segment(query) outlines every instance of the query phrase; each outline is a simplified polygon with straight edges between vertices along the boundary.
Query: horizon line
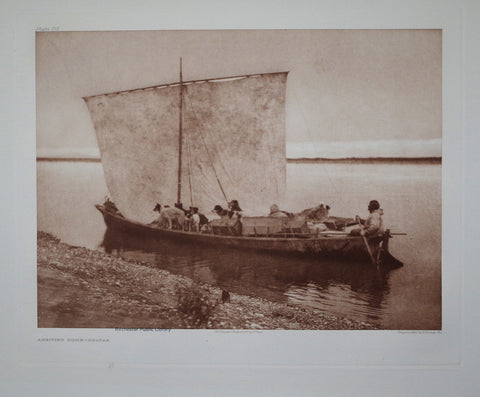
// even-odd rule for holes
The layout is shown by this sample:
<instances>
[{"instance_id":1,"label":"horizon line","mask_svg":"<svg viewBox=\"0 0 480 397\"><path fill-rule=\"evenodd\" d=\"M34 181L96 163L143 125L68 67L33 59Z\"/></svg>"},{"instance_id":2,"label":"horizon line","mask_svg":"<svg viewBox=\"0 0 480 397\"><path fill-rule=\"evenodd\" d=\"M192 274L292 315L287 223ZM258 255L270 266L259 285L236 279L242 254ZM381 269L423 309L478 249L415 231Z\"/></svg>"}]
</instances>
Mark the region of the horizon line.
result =
<instances>
[{"instance_id":1,"label":"horizon line","mask_svg":"<svg viewBox=\"0 0 480 397\"><path fill-rule=\"evenodd\" d=\"M442 156L430 156L408 157L376 157L338 157L333 158L323 157L312 157L286 158L286 163L304 163L327 162L438 162L442 163ZM55 157L40 156L36 157L36 162L101 162L101 157L66 157L60 156Z\"/></svg>"},{"instance_id":2,"label":"horizon line","mask_svg":"<svg viewBox=\"0 0 480 397\"><path fill-rule=\"evenodd\" d=\"M396 156L392 157L381 157L375 156L373 157L354 157L332 158L326 158L322 157L310 158L306 157L298 158L287 158L287 163L306 163L329 162L373 162L377 163L386 162L419 162L442 163L442 156L430 156L408 157L400 157Z\"/></svg>"}]
</instances>

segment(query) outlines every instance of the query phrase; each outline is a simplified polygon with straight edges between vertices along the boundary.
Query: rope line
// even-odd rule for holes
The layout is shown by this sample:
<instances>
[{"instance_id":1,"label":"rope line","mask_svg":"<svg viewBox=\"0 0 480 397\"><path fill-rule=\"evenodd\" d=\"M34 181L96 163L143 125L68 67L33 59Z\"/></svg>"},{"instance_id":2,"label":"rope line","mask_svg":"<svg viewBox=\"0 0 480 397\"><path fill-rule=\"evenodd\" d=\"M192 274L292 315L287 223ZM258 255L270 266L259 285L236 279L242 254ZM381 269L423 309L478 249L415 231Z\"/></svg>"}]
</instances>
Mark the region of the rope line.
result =
<instances>
[{"instance_id":1,"label":"rope line","mask_svg":"<svg viewBox=\"0 0 480 397\"><path fill-rule=\"evenodd\" d=\"M222 193L227 203L229 202L229 201L221 183L219 178L210 153L206 144L201 128L199 128L198 131L199 133L206 151L208 159L212 168L216 179ZM196 113L195 109L187 92L185 89L185 93L188 100L190 104L194 116L196 120L199 120Z\"/></svg>"},{"instance_id":2,"label":"rope line","mask_svg":"<svg viewBox=\"0 0 480 397\"><path fill-rule=\"evenodd\" d=\"M187 156L188 180L189 178L190 199L190 204L193 208L194 204L193 192L192 175L192 166L191 161L192 157L191 152L190 135L189 134L185 134L186 136Z\"/></svg>"},{"instance_id":3,"label":"rope line","mask_svg":"<svg viewBox=\"0 0 480 397\"><path fill-rule=\"evenodd\" d=\"M231 185L235 185L236 181L232 176L230 172L230 168L225 166L224 156L224 152L217 149L215 151L217 155L217 165L223 170L224 179L225 181L225 177ZM219 137L220 136L212 134L210 128L206 128L204 120L199 118L196 113L192 102L190 96L187 96L188 100L193 111L195 119L196 119L199 125L199 132L204 132L206 136L209 134L214 139L210 139L210 142L213 142L212 145L216 146L216 143ZM201 137L205 140L203 136Z\"/></svg>"}]
</instances>

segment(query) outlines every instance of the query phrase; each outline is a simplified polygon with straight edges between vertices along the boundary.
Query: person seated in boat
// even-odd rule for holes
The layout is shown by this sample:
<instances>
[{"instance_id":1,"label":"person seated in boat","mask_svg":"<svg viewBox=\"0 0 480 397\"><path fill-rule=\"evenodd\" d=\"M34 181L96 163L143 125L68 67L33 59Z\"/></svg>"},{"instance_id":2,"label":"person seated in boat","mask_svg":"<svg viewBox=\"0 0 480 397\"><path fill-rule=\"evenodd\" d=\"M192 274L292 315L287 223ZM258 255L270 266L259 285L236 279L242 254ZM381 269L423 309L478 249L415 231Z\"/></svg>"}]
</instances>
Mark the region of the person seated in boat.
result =
<instances>
[{"instance_id":1,"label":"person seated in boat","mask_svg":"<svg viewBox=\"0 0 480 397\"><path fill-rule=\"evenodd\" d=\"M280 210L277 204L273 204L270 208L269 218L270 217L289 217L289 215L287 212L283 211Z\"/></svg>"},{"instance_id":2,"label":"person seated in boat","mask_svg":"<svg viewBox=\"0 0 480 397\"><path fill-rule=\"evenodd\" d=\"M231 218L235 217L238 219L240 219L242 214L242 209L241 209L237 200L231 200L228 204L228 216Z\"/></svg>"},{"instance_id":3,"label":"person seated in boat","mask_svg":"<svg viewBox=\"0 0 480 397\"><path fill-rule=\"evenodd\" d=\"M202 226L207 225L209 221L209 219L203 214L204 213L198 212L198 214L200 218L200 228L201 230ZM191 212L193 209L198 207L191 207ZM197 211L199 211L198 208Z\"/></svg>"},{"instance_id":4,"label":"person seated in boat","mask_svg":"<svg viewBox=\"0 0 480 397\"><path fill-rule=\"evenodd\" d=\"M174 204L174 206L175 208L180 210L184 213L185 217L185 220L183 226L183 230L190 231L191 229L191 217L192 213L191 211L192 207L189 208L191 209L187 209L183 208L183 204L180 202L178 202Z\"/></svg>"},{"instance_id":5,"label":"person seated in boat","mask_svg":"<svg viewBox=\"0 0 480 397\"><path fill-rule=\"evenodd\" d=\"M154 211L159 212L159 217L155 224L161 227L166 227L169 229L175 228L176 229L183 230L185 222L185 215L183 211L177 208L172 208L166 204L163 208L158 202L153 210Z\"/></svg>"},{"instance_id":6,"label":"person seated in boat","mask_svg":"<svg viewBox=\"0 0 480 397\"><path fill-rule=\"evenodd\" d=\"M380 203L376 200L370 200L368 207L369 215L362 226L358 229L353 229L351 232L352 235L360 235L370 237L382 236L384 234L383 217L383 209L380 208ZM357 216L358 221L361 223L359 217Z\"/></svg>"},{"instance_id":7,"label":"person seated in boat","mask_svg":"<svg viewBox=\"0 0 480 397\"><path fill-rule=\"evenodd\" d=\"M237 200L231 200L228 204L228 215L230 219L230 221L234 223L233 224L230 228L232 235L242 235L242 217L243 213L241 209Z\"/></svg>"},{"instance_id":8,"label":"person seated in boat","mask_svg":"<svg viewBox=\"0 0 480 397\"><path fill-rule=\"evenodd\" d=\"M220 205L216 205L212 212L216 214L220 218L218 219L210 220L210 224L213 228L218 227L222 227L222 232L218 232L217 234L233 235L241 235L242 228L242 224L240 218L240 212L234 213L231 211L223 209ZM229 204L229 208L231 207ZM238 202L237 206L238 208Z\"/></svg>"},{"instance_id":9,"label":"person seated in boat","mask_svg":"<svg viewBox=\"0 0 480 397\"><path fill-rule=\"evenodd\" d=\"M191 223L191 230L195 232L199 232L200 230L201 224L200 226L201 221L199 212L197 207L191 207L191 213L190 217Z\"/></svg>"},{"instance_id":10,"label":"person seated in boat","mask_svg":"<svg viewBox=\"0 0 480 397\"><path fill-rule=\"evenodd\" d=\"M213 213L220 217L220 219L227 218L228 218L228 210L224 209L219 205L215 205L215 206L212 211L212 213Z\"/></svg>"},{"instance_id":11,"label":"person seated in boat","mask_svg":"<svg viewBox=\"0 0 480 397\"><path fill-rule=\"evenodd\" d=\"M178 206L177 203L175 207L183 211L185 215L184 230L189 231L197 231L201 230L202 226L208 224L209 220L204 214L200 213L197 207L190 206L188 210L183 208L181 202ZM197 215L199 219L198 228L193 228L194 224L194 220L197 220ZM197 214L194 219L192 215Z\"/></svg>"}]
</instances>

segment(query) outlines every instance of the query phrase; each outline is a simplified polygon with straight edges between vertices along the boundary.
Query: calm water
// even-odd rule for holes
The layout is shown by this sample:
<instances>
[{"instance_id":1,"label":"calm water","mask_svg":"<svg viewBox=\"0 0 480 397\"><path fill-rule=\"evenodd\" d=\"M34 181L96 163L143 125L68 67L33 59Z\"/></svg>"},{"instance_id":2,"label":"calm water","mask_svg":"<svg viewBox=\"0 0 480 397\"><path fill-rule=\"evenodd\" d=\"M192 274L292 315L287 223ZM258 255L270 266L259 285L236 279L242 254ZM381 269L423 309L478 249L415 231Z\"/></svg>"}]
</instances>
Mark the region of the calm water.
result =
<instances>
[{"instance_id":1,"label":"calm water","mask_svg":"<svg viewBox=\"0 0 480 397\"><path fill-rule=\"evenodd\" d=\"M405 263L404 267L392 271L378 270L371 266L269 255L255 255L234 251L196 248L156 241L136 240L128 236L107 233L100 213L94 208L94 204L101 203L108 192L104 180L101 163L92 162L37 162L37 192L38 229L54 234L66 243L101 250L112 251L123 256L151 262L173 273L186 275L200 281L218 285L235 292L317 308L354 319L373 322L386 329L441 329L441 166L437 164L378 164L340 163L287 164L287 210L298 211L325 202L331 206L331 214L343 216L367 215L366 207L370 199L379 200L385 212L384 218L386 225L394 231L407 232L408 236L395 236L391 242L391 253Z\"/></svg>"}]
</instances>

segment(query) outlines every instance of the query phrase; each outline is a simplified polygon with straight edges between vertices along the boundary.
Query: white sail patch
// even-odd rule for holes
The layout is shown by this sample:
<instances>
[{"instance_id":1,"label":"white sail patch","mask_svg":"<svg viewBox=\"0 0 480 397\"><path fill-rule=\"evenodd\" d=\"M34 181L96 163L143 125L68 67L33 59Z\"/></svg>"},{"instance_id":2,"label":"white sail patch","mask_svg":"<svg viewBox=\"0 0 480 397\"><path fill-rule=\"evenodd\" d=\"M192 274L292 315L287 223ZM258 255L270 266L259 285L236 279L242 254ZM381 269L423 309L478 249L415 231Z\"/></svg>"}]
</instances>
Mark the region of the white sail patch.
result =
<instances>
[{"instance_id":1,"label":"white sail patch","mask_svg":"<svg viewBox=\"0 0 480 397\"><path fill-rule=\"evenodd\" d=\"M215 204L225 205L226 200L236 199L246 208L267 207L271 204L281 202L285 192L285 93L287 73L258 74L253 78L239 78L184 85L182 147L181 154L179 150L180 84L170 85L160 89L126 91L121 94L103 95L85 98L96 132L107 184L112 198L121 212L129 219L148 223L154 215L152 209L156 203L173 205L177 200L178 176L178 155L182 155L181 190L181 200L185 206L193 205L208 213Z\"/></svg>"}]
</instances>

